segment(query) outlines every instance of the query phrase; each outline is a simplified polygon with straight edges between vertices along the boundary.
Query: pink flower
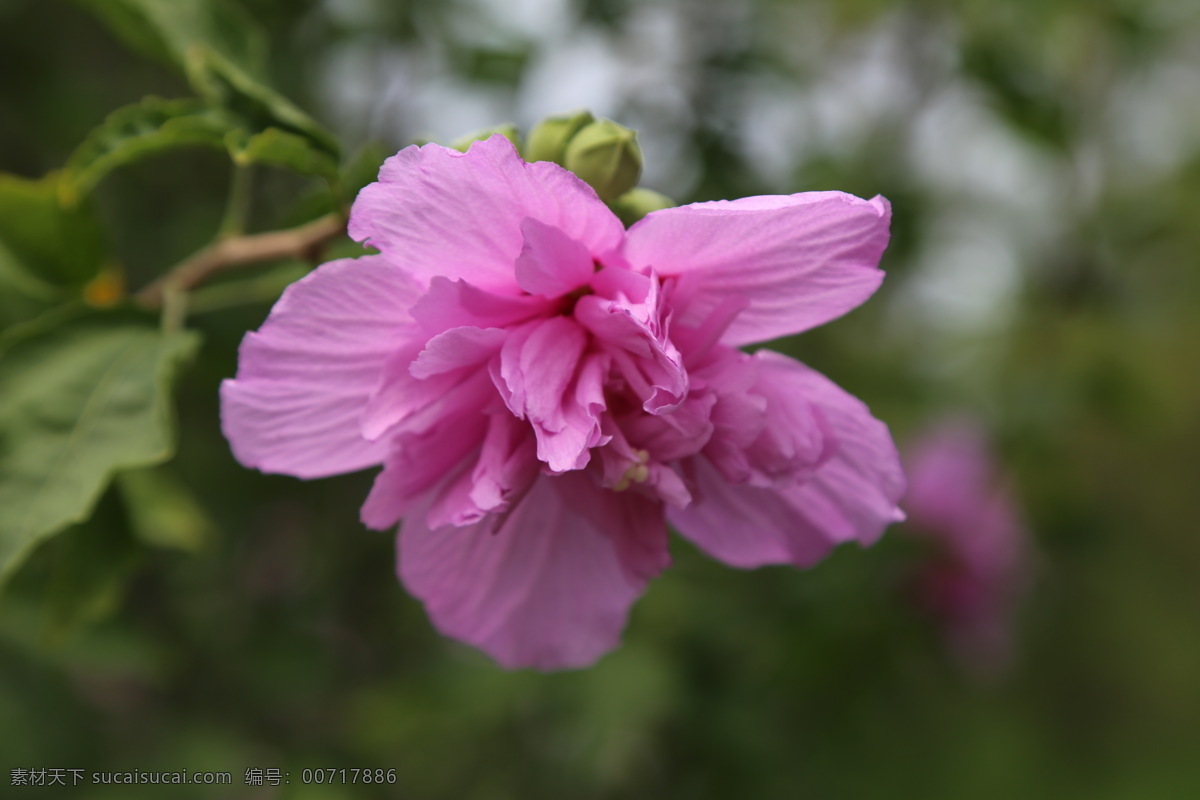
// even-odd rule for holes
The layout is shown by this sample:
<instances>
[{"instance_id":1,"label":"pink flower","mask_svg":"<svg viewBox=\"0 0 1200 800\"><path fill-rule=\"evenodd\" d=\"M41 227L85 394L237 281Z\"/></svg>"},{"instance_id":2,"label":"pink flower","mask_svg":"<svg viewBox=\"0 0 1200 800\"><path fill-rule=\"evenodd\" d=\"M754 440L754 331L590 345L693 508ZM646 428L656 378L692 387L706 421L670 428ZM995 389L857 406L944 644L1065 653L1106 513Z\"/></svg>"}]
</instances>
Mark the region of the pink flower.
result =
<instances>
[{"instance_id":1,"label":"pink flower","mask_svg":"<svg viewBox=\"0 0 1200 800\"><path fill-rule=\"evenodd\" d=\"M1003 670L1011 658L1013 613L1026 584L1029 568L1028 535L1021 521L1011 491L998 474L984 432L975 424L963 419L940 423L923 434L912 447L907 461L910 486L904 504L909 514L908 530L936 545L938 555L923 566L917 582L921 605L942 625L950 647L973 671L993 674Z\"/></svg>"},{"instance_id":2,"label":"pink flower","mask_svg":"<svg viewBox=\"0 0 1200 800\"><path fill-rule=\"evenodd\" d=\"M380 253L326 264L287 290L261 329L242 342L238 376L222 385L224 431L243 465L309 479L383 464L361 514L366 525L385 530L405 519L398 546L399 575L443 633L484 649L504 666L549 669L587 665L618 643L631 603L669 562L665 521L710 554L738 568L780 563L810 566L840 542L872 543L899 513L904 480L888 430L857 400L814 371L774 352L744 353L736 347L800 332L838 317L870 297L884 276L876 265L888 241L889 204L830 192L703 203L652 213L627 231L587 185L552 162L524 163L506 139L496 135L463 154L437 145L409 147L390 159L353 205L349 233Z\"/></svg>"}]
</instances>

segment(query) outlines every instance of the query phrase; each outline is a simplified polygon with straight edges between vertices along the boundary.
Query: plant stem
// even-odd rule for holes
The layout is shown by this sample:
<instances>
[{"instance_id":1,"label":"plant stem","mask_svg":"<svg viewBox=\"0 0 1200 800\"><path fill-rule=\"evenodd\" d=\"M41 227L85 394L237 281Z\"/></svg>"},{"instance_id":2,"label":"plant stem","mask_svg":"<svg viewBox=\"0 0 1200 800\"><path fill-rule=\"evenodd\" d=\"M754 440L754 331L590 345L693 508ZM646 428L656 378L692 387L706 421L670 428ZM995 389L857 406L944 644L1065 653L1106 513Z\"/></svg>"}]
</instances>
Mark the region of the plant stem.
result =
<instances>
[{"instance_id":1,"label":"plant stem","mask_svg":"<svg viewBox=\"0 0 1200 800\"><path fill-rule=\"evenodd\" d=\"M167 291L187 291L201 284L217 273L240 266L289 258L311 259L327 241L343 233L347 224L340 214L333 213L292 229L218 239L179 264L136 294L135 300L147 308L157 309L162 307L164 295Z\"/></svg>"},{"instance_id":2,"label":"plant stem","mask_svg":"<svg viewBox=\"0 0 1200 800\"><path fill-rule=\"evenodd\" d=\"M218 233L218 237L225 238L242 235L245 229L252 193L252 166L234 163L231 173L229 192L224 215Z\"/></svg>"}]
</instances>

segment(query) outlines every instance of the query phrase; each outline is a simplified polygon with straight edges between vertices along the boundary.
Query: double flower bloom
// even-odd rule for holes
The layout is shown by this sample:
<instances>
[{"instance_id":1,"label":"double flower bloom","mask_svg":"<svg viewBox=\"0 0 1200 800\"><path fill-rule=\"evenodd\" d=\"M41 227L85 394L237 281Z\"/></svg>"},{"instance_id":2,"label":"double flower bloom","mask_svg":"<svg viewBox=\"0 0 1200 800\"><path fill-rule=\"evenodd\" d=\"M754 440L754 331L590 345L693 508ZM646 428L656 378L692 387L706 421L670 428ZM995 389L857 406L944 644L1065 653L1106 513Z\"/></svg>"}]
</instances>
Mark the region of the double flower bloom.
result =
<instances>
[{"instance_id":1,"label":"double flower bloom","mask_svg":"<svg viewBox=\"0 0 1200 800\"><path fill-rule=\"evenodd\" d=\"M245 337L237 377L222 386L223 428L240 462L265 471L313 478L384 465L361 512L365 524L385 530L404 520L399 540L399 575L443 633L478 646L506 666L550 669L586 665L617 644L632 602L669 562L666 522L711 555L739 568L775 563L811 566L841 541L871 542L902 515L896 505L905 485L892 439L863 404L799 362L767 350L750 355L736 348L808 330L852 309L872 294L884 277L877 265L889 237L887 201L825 192L695 204L651 213L627 230L584 182L552 162L524 163L506 138L495 136L462 153L436 145L406 148L383 165L378 182L363 189L352 208L350 235L380 250L378 254L327 263L287 290L260 330Z\"/></svg>"}]
</instances>

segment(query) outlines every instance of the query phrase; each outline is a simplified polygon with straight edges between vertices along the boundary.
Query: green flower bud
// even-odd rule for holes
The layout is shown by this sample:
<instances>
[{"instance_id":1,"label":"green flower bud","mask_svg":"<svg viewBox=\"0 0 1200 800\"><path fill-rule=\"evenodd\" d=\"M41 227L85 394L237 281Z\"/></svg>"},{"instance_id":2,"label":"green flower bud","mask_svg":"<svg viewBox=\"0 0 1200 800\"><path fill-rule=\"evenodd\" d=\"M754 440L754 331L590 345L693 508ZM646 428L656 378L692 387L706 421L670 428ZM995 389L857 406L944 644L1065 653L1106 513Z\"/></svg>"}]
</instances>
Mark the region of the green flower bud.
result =
<instances>
[{"instance_id":1,"label":"green flower bud","mask_svg":"<svg viewBox=\"0 0 1200 800\"><path fill-rule=\"evenodd\" d=\"M473 142L487 139L498 133L508 139L520 153L521 145L517 128L511 122L497 126L477 131L457 139L451 143L450 147L461 152L466 152Z\"/></svg>"},{"instance_id":2,"label":"green flower bud","mask_svg":"<svg viewBox=\"0 0 1200 800\"><path fill-rule=\"evenodd\" d=\"M627 227L640 220L649 213L653 211L674 207L676 203L670 198L660 193L644 188L635 188L618 197L611 205L612 210Z\"/></svg>"},{"instance_id":3,"label":"green flower bud","mask_svg":"<svg viewBox=\"0 0 1200 800\"><path fill-rule=\"evenodd\" d=\"M549 161L562 164L568 143L581 129L594 121L594 116L586 110L572 114L549 117L541 121L528 133L525 160L530 162L541 161Z\"/></svg>"},{"instance_id":4,"label":"green flower bud","mask_svg":"<svg viewBox=\"0 0 1200 800\"><path fill-rule=\"evenodd\" d=\"M634 131L609 120L601 119L590 123L571 138L564 155L563 166L591 185L604 202L610 203L636 186L642 167L642 156Z\"/></svg>"}]
</instances>

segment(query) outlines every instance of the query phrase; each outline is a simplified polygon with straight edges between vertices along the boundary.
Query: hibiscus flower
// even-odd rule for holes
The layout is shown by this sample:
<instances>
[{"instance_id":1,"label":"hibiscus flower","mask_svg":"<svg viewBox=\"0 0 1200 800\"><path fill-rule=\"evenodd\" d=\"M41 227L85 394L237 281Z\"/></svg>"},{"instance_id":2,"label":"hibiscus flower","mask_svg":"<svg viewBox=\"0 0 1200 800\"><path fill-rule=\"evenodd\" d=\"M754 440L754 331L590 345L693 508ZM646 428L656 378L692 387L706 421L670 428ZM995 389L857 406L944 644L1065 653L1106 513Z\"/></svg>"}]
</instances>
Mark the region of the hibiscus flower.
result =
<instances>
[{"instance_id":1,"label":"hibiscus flower","mask_svg":"<svg viewBox=\"0 0 1200 800\"><path fill-rule=\"evenodd\" d=\"M827 191L703 203L653 212L627 230L585 182L551 162L526 163L503 136L493 136L462 153L434 144L407 148L385 162L376 182L363 189L353 205L348 232L380 252L325 264L285 291L261 329L245 336L237 376L222 385L222 426L239 461L263 471L311 479L383 464L361 512L365 525L387 530L402 522L398 545L399 576L442 633L477 646L507 667L565 668L588 665L617 644L632 603L669 562L667 522L713 557L742 568L778 563L811 566L842 541L869 544L902 515L895 504L905 488L897 453L887 429L863 405L817 372L774 352L744 353L738 347L797 333L840 316L870 297L883 279L877 263L888 242L888 202Z\"/></svg>"},{"instance_id":2,"label":"hibiscus flower","mask_svg":"<svg viewBox=\"0 0 1200 800\"><path fill-rule=\"evenodd\" d=\"M1029 585L1033 559L1030 538L1011 485L1001 472L982 426L972 419L946 419L930 427L913 441L907 458L910 487L905 498L910 534L931 544L933 551L920 568L915 583L919 605L942 626L948 646L970 670L982 677L997 677L1008 667L1014 655L1015 619L1018 606Z\"/></svg>"}]
</instances>

